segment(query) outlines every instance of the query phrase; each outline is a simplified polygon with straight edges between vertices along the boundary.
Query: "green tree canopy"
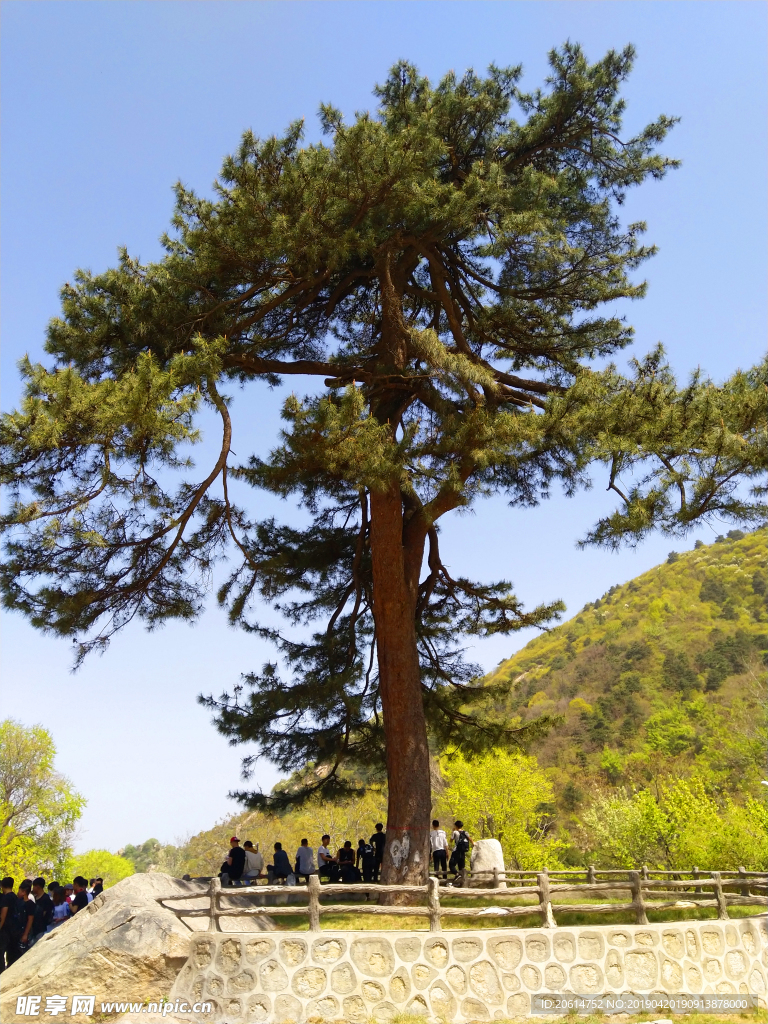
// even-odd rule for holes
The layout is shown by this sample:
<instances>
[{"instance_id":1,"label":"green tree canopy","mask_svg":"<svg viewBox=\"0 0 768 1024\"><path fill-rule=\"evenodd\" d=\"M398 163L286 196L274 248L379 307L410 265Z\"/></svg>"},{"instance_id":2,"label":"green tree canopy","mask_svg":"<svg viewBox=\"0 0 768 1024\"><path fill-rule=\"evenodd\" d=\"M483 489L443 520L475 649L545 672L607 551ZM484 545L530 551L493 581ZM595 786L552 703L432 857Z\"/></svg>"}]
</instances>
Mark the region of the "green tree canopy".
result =
<instances>
[{"instance_id":1,"label":"green tree canopy","mask_svg":"<svg viewBox=\"0 0 768 1024\"><path fill-rule=\"evenodd\" d=\"M646 286L632 275L654 251L640 242L644 225L623 223L617 211L629 189L675 165L656 151L674 121L664 115L633 137L623 137L621 86L632 66L631 47L590 65L577 45L550 54L551 72L542 90L522 92L519 67L447 76L434 86L407 63L398 63L376 93L380 107L347 123L332 105L319 108L327 143L302 145L303 123L264 141L247 132L207 200L178 184L176 212L162 261L145 265L123 252L118 266L100 275L82 271L62 291L63 315L48 328L49 368L25 362L26 399L2 424L5 478L16 490L2 583L6 602L45 630L76 637L84 655L136 617L153 627L172 617L194 618L203 606L212 568L225 553L236 559L218 595L233 623L273 640L282 659L215 701L219 728L235 741L254 741L287 773L318 764L312 787L331 793L350 788L344 763L387 766L390 836L407 855L383 870L389 880L421 876L430 804L428 733L467 751L528 740L552 724L545 715L522 729L482 722L472 712L476 669L462 658L462 639L547 623L563 609L559 601L526 612L507 580L487 583L451 576L440 553L439 519L487 494L503 492L513 506L534 508L557 486L569 494L590 484L590 465L600 466L621 503L585 540L612 546L658 527L672 534L709 515L749 522L762 514L755 496L739 486L764 467L764 400L757 371L739 373L719 389L698 373L679 389L658 350L622 374L593 364L630 344L633 330L613 311L618 300L641 298ZM230 392L295 375L316 378L313 395L285 400L283 437L268 459L233 457ZM231 481L291 498L306 509L311 523L302 529L255 517ZM197 476L185 456L206 406L221 419L221 446L213 465ZM288 620L284 631L259 623L261 601L273 602Z\"/></svg>"},{"instance_id":2,"label":"green tree canopy","mask_svg":"<svg viewBox=\"0 0 768 1024\"><path fill-rule=\"evenodd\" d=\"M598 794L582 817L581 845L585 856L599 866L636 868L644 864L655 868L688 870L696 864L711 870L736 870L740 865L760 872L768 867L768 805L751 797L741 807L728 796L716 802L701 776L695 773L689 779L665 779L659 785L655 796L648 788L631 793L621 790L606 794Z\"/></svg>"},{"instance_id":3,"label":"green tree canopy","mask_svg":"<svg viewBox=\"0 0 768 1024\"><path fill-rule=\"evenodd\" d=\"M3 875L19 876L61 871L70 853L75 828L86 802L73 788L69 780L56 771L54 763L56 751L50 733L40 726L26 726L11 719L0 722L0 860Z\"/></svg>"},{"instance_id":4,"label":"green tree canopy","mask_svg":"<svg viewBox=\"0 0 768 1024\"><path fill-rule=\"evenodd\" d=\"M109 888L125 878L135 873L136 869L132 861L127 858L105 850L95 849L70 856L66 863L65 872L62 877L68 881L79 875L88 879L99 877L103 879L104 888Z\"/></svg>"},{"instance_id":5,"label":"green tree canopy","mask_svg":"<svg viewBox=\"0 0 768 1024\"><path fill-rule=\"evenodd\" d=\"M440 809L448 811L454 821L461 818L473 839L496 838L501 843L506 863L517 869L538 869L542 867L559 867L559 853L565 844L557 838L548 812L553 800L553 785L545 770L539 767L536 758L519 752L496 749L470 759L465 758L460 751L452 752L441 757L440 765L446 788L439 801Z\"/></svg>"}]
</instances>

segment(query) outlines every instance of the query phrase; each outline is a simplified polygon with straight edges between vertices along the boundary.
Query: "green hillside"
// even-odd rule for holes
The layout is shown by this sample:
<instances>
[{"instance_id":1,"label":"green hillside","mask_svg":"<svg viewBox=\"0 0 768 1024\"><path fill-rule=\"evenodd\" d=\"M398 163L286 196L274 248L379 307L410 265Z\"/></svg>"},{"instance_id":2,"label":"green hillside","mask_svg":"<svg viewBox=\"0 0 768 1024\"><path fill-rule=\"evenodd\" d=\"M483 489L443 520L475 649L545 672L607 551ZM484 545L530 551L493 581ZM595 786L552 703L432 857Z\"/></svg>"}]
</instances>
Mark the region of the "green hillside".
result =
<instances>
[{"instance_id":1,"label":"green hillside","mask_svg":"<svg viewBox=\"0 0 768 1024\"><path fill-rule=\"evenodd\" d=\"M747 534L732 530L728 537L684 553L671 552L667 562L622 586L616 586L563 625L535 639L487 677L490 683L509 682L508 695L496 704L496 711L507 719L529 720L543 713L561 714L565 721L532 751L551 772L561 810L575 811L594 786L647 786L654 778L687 775L693 770L709 779L712 787L737 799L758 795L766 757L766 556L768 549L765 530Z\"/></svg>"}]
</instances>

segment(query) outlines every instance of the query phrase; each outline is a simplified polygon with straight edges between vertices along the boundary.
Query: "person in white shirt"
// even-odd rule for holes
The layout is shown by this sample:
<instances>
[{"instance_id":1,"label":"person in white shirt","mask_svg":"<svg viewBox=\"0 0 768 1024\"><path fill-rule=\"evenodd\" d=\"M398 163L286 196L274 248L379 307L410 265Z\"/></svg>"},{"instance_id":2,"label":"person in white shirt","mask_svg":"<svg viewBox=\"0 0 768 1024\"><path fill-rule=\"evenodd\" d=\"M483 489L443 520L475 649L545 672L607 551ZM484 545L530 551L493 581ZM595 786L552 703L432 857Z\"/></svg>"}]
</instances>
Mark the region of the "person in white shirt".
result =
<instances>
[{"instance_id":1,"label":"person in white shirt","mask_svg":"<svg viewBox=\"0 0 768 1024\"><path fill-rule=\"evenodd\" d=\"M258 845L254 848L253 844L250 840L246 840L243 845L245 856L245 869L243 873L243 877L257 879L262 876L264 865L264 861L263 857L259 851Z\"/></svg>"},{"instance_id":2,"label":"person in white shirt","mask_svg":"<svg viewBox=\"0 0 768 1024\"><path fill-rule=\"evenodd\" d=\"M338 876L338 864L330 849L330 836L326 834L322 836L321 844L318 848L318 873L321 879L325 877L332 882L336 880Z\"/></svg>"},{"instance_id":3,"label":"person in white shirt","mask_svg":"<svg viewBox=\"0 0 768 1024\"><path fill-rule=\"evenodd\" d=\"M447 855L448 843L445 831L439 827L439 820L436 819L432 821L432 828L430 832L430 849L432 856L435 875L447 879Z\"/></svg>"},{"instance_id":4,"label":"person in white shirt","mask_svg":"<svg viewBox=\"0 0 768 1024\"><path fill-rule=\"evenodd\" d=\"M313 849L308 846L308 840L305 838L301 840L301 844L296 853L295 863L297 876L304 878L306 884L309 880L309 875L315 872L314 855Z\"/></svg>"}]
</instances>

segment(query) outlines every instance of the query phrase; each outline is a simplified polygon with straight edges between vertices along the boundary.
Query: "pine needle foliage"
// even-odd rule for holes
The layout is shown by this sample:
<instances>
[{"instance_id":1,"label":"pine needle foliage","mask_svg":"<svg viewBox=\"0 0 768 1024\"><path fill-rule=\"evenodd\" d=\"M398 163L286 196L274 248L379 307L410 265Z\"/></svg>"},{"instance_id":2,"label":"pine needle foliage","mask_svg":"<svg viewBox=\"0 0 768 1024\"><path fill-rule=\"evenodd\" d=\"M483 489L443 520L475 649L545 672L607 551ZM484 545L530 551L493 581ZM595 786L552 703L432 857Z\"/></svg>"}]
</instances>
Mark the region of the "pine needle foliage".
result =
<instances>
[{"instance_id":1,"label":"pine needle foliage","mask_svg":"<svg viewBox=\"0 0 768 1024\"><path fill-rule=\"evenodd\" d=\"M487 494L504 493L512 506L534 508L558 486L568 495L591 484L591 466L602 470L621 503L584 540L613 547L659 528L673 535L712 515L753 523L761 516L756 478L765 468L764 369L738 373L722 388L697 373L679 388L659 351L633 364L629 375L594 365L632 342L632 328L610 311L617 300L642 298L646 285L633 275L655 250L641 241L645 226L622 223L618 210L629 188L665 175L676 163L657 151L675 119L663 115L633 137L623 137L621 87L633 64L631 46L590 65L579 46L568 44L550 54L551 71L542 90L522 92L519 67L447 76L433 85L406 61L396 65L377 92L378 111L358 113L350 124L329 104L319 109L326 142L304 146L302 122L265 141L246 132L236 153L226 159L212 199L180 185L164 259L144 265L123 251L116 267L98 275L82 270L62 289L62 315L50 324L46 347L53 365L21 364L27 392L21 408L2 420L3 479L12 491L2 583L4 601L45 631L76 638L80 659L136 617L151 627L200 614L214 567L226 556L236 559L218 594L233 624L272 640L283 662L248 675L233 694L206 700L233 743L254 740L284 772L325 765L313 784L281 798L348 789L343 765L380 766L400 733L425 729L414 691L387 706L400 677L382 681L390 653L414 647L426 725L438 746L475 750L529 742L556 721L547 714L516 728L473 713L474 698L489 695L462 654L463 638L547 625L564 610L559 600L526 612L508 580L484 583L451 576L439 551L439 519ZM230 392L296 375L323 380L322 394L285 400L283 434L271 456L233 461ZM258 517L229 497L232 479L298 501L312 519L304 530ZM221 419L221 447L214 464L198 475L186 453L205 407ZM394 507L399 524L387 555L403 587L397 592L376 564L374 536ZM283 631L259 623L262 602L277 604L287 620ZM392 625L404 601L410 626ZM426 731L414 777L426 763Z\"/></svg>"}]
</instances>

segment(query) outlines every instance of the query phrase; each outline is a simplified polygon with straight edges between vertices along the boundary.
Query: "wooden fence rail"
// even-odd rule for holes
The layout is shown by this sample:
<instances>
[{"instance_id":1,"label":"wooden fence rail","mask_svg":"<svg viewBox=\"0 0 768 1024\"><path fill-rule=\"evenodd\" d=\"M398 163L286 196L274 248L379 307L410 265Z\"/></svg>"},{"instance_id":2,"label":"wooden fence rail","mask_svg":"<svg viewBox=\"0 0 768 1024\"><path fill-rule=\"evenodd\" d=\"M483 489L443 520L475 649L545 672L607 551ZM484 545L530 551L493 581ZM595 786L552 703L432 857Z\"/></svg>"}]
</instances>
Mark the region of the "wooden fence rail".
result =
<instances>
[{"instance_id":1,"label":"wooden fence rail","mask_svg":"<svg viewBox=\"0 0 768 1024\"><path fill-rule=\"evenodd\" d=\"M492 887L467 885L468 873L461 873L457 884L448 885L431 876L426 885L321 884L316 874L310 874L307 886L268 885L264 886L223 888L218 877L210 879L207 892L155 898L163 905L174 904L170 909L179 917L207 917L209 931L219 931L219 919L225 917L307 915L310 931L320 931L323 914L357 914L420 917L428 918L430 931L441 931L443 919L457 917L516 917L537 914L543 928L557 928L555 915L568 913L601 914L633 912L637 924L648 924L647 911L698 908L715 908L719 920L729 920L728 906L768 906L768 895L753 895L752 889L768 894L768 876L759 872L703 872L696 868L691 872L652 872L665 875L693 874L689 879L665 877L657 880L650 878L647 870L597 872L590 868L586 875L594 880L584 883L555 881L555 876L581 874L585 872L517 872L497 870L481 873L492 881ZM451 898L518 898L523 896L536 898L536 903L521 906L461 907L443 906ZM592 898L620 891L630 894L632 902L612 903L552 903L552 897L568 893ZM289 896L291 905L222 906L228 896ZM321 903L321 898L362 895L375 896L376 901L363 904ZM403 895L426 901L426 905L390 905L377 899ZM536 876L536 885L521 884L507 888L507 877L511 876ZM208 897L208 908L184 909L181 903ZM609 874L612 880L598 881L596 874ZM479 882L480 874L476 872L471 878ZM624 874L623 881L612 877Z\"/></svg>"}]
</instances>

